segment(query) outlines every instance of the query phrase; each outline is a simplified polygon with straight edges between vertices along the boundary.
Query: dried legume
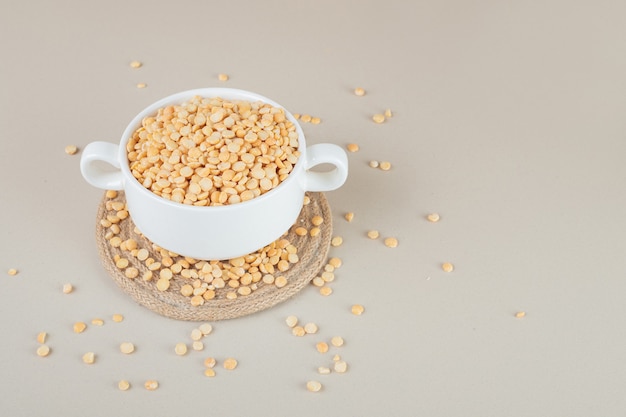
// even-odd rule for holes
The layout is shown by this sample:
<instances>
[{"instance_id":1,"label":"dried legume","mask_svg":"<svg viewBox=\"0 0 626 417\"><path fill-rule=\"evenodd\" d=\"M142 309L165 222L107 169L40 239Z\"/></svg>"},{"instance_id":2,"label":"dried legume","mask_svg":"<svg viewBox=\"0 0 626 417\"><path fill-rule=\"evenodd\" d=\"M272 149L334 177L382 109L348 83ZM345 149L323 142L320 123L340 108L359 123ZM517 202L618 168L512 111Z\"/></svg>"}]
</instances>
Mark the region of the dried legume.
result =
<instances>
[{"instance_id":1,"label":"dried legume","mask_svg":"<svg viewBox=\"0 0 626 417\"><path fill-rule=\"evenodd\" d=\"M440 217L438 213L431 213L427 215L427 220L431 222L438 222L440 219Z\"/></svg>"},{"instance_id":2,"label":"dried legume","mask_svg":"<svg viewBox=\"0 0 626 417\"><path fill-rule=\"evenodd\" d=\"M86 323L82 322L75 322L73 326L73 331L76 333L82 333L87 327Z\"/></svg>"},{"instance_id":3,"label":"dried legume","mask_svg":"<svg viewBox=\"0 0 626 417\"><path fill-rule=\"evenodd\" d=\"M398 246L398 242L397 238L393 237L387 237L389 238L385 238L384 241L385 246L389 247L390 248L394 248Z\"/></svg>"},{"instance_id":4,"label":"dried legume","mask_svg":"<svg viewBox=\"0 0 626 417\"><path fill-rule=\"evenodd\" d=\"M187 350L187 345L184 343L177 343L175 346L175 353L180 356L182 356L186 355L188 348Z\"/></svg>"},{"instance_id":5,"label":"dried legume","mask_svg":"<svg viewBox=\"0 0 626 417\"><path fill-rule=\"evenodd\" d=\"M158 389L159 385L158 381L154 380L147 380L144 384L145 389L151 391Z\"/></svg>"},{"instance_id":6,"label":"dried legume","mask_svg":"<svg viewBox=\"0 0 626 417\"><path fill-rule=\"evenodd\" d=\"M125 354L129 354L134 352L135 348L133 343L129 342L124 342L120 344L120 351Z\"/></svg>"},{"instance_id":7,"label":"dried legume","mask_svg":"<svg viewBox=\"0 0 626 417\"><path fill-rule=\"evenodd\" d=\"M43 344L41 344L37 349L36 351L37 355L41 357L45 357L49 355L50 351L50 349L47 345Z\"/></svg>"},{"instance_id":8,"label":"dried legume","mask_svg":"<svg viewBox=\"0 0 626 417\"><path fill-rule=\"evenodd\" d=\"M335 362L334 361L333 367L334 371L338 373L345 373L347 369L347 364L345 361L339 360Z\"/></svg>"},{"instance_id":9,"label":"dried legume","mask_svg":"<svg viewBox=\"0 0 626 417\"><path fill-rule=\"evenodd\" d=\"M285 321L288 327L292 328L296 326L298 322L298 318L297 317L292 315L293 316L288 316Z\"/></svg>"},{"instance_id":10,"label":"dried legume","mask_svg":"<svg viewBox=\"0 0 626 417\"><path fill-rule=\"evenodd\" d=\"M352 306L351 309L352 314L356 315L360 315L363 314L364 310L364 308L363 306L359 304L356 304Z\"/></svg>"},{"instance_id":11,"label":"dried legume","mask_svg":"<svg viewBox=\"0 0 626 417\"><path fill-rule=\"evenodd\" d=\"M344 342L344 340L342 337L338 336L335 336L331 338L331 344L336 347L339 347L343 346Z\"/></svg>"},{"instance_id":12,"label":"dried legume","mask_svg":"<svg viewBox=\"0 0 626 417\"><path fill-rule=\"evenodd\" d=\"M325 342L320 342L316 344L316 348L318 352L323 353L324 353L328 352L329 348L328 344Z\"/></svg>"},{"instance_id":13,"label":"dried legume","mask_svg":"<svg viewBox=\"0 0 626 417\"><path fill-rule=\"evenodd\" d=\"M451 272L455 269L454 268L453 264L449 263L450 262L446 262L442 264L442 270L446 272Z\"/></svg>"},{"instance_id":14,"label":"dried legume","mask_svg":"<svg viewBox=\"0 0 626 417\"><path fill-rule=\"evenodd\" d=\"M228 358L224 360L223 365L224 369L230 370L234 370L238 365L238 363L236 359L232 358Z\"/></svg>"},{"instance_id":15,"label":"dried legume","mask_svg":"<svg viewBox=\"0 0 626 417\"><path fill-rule=\"evenodd\" d=\"M321 390L322 389L322 385L321 383L317 381L311 380L306 383L306 387L308 391L313 392L317 392Z\"/></svg>"},{"instance_id":16,"label":"dried legume","mask_svg":"<svg viewBox=\"0 0 626 417\"><path fill-rule=\"evenodd\" d=\"M83 362L86 364L93 364L95 361L95 353L93 352L86 352L82 357Z\"/></svg>"},{"instance_id":17,"label":"dried legume","mask_svg":"<svg viewBox=\"0 0 626 417\"><path fill-rule=\"evenodd\" d=\"M306 325L305 323L304 329L306 334L313 334L317 333L318 329L318 326L314 323L307 323Z\"/></svg>"},{"instance_id":18,"label":"dried legume","mask_svg":"<svg viewBox=\"0 0 626 417\"><path fill-rule=\"evenodd\" d=\"M371 239L373 240L378 238L380 236L378 231L376 230L371 230L367 232L367 236Z\"/></svg>"}]
</instances>

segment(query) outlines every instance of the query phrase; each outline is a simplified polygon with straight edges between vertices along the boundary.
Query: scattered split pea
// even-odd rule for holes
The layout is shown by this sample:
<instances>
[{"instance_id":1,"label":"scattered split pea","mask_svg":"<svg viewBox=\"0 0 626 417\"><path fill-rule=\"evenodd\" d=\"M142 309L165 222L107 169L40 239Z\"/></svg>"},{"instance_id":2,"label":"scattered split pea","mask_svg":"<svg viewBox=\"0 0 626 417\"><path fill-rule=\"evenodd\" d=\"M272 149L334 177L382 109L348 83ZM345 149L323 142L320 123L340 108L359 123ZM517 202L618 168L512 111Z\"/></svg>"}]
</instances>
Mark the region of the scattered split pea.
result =
<instances>
[{"instance_id":1,"label":"scattered split pea","mask_svg":"<svg viewBox=\"0 0 626 417\"><path fill-rule=\"evenodd\" d=\"M360 87L356 87L354 90L354 94L357 96L363 96L367 93L366 92L363 88Z\"/></svg>"},{"instance_id":2,"label":"scattered split pea","mask_svg":"<svg viewBox=\"0 0 626 417\"><path fill-rule=\"evenodd\" d=\"M103 326L105 321L99 318L95 318L91 320L91 324L97 326Z\"/></svg>"},{"instance_id":3,"label":"scattered split pea","mask_svg":"<svg viewBox=\"0 0 626 417\"><path fill-rule=\"evenodd\" d=\"M298 321L298 319L296 316L290 315L292 316L288 316L285 321L288 327L293 328L297 325Z\"/></svg>"},{"instance_id":4,"label":"scattered split pea","mask_svg":"<svg viewBox=\"0 0 626 417\"><path fill-rule=\"evenodd\" d=\"M218 73L218 80L221 81L227 81L229 80L229 76L228 75L224 73L220 73L219 75Z\"/></svg>"},{"instance_id":5,"label":"scattered split pea","mask_svg":"<svg viewBox=\"0 0 626 417\"><path fill-rule=\"evenodd\" d=\"M451 272L454 270L454 266L452 263L446 262L442 264L442 270L445 272Z\"/></svg>"},{"instance_id":6,"label":"scattered split pea","mask_svg":"<svg viewBox=\"0 0 626 417\"><path fill-rule=\"evenodd\" d=\"M211 357L207 357L203 362L204 366L208 368L214 368L217 362L215 358Z\"/></svg>"},{"instance_id":7,"label":"scattered split pea","mask_svg":"<svg viewBox=\"0 0 626 417\"><path fill-rule=\"evenodd\" d=\"M317 392L321 390L322 389L322 385L321 383L317 381L311 380L306 383L306 387L308 391L313 392Z\"/></svg>"},{"instance_id":8,"label":"scattered split pea","mask_svg":"<svg viewBox=\"0 0 626 417\"><path fill-rule=\"evenodd\" d=\"M384 244L388 247L390 248L394 248L398 246L398 242L397 238L393 237L389 237L384 240Z\"/></svg>"},{"instance_id":9,"label":"scattered split pea","mask_svg":"<svg viewBox=\"0 0 626 417\"><path fill-rule=\"evenodd\" d=\"M73 288L72 284L68 283L65 283L62 288L62 292L65 294L69 294L73 292Z\"/></svg>"},{"instance_id":10,"label":"scattered split pea","mask_svg":"<svg viewBox=\"0 0 626 417\"><path fill-rule=\"evenodd\" d=\"M344 342L344 340L342 337L338 336L335 336L331 338L331 344L336 347L339 347L343 346Z\"/></svg>"},{"instance_id":11,"label":"scattered split pea","mask_svg":"<svg viewBox=\"0 0 626 417\"><path fill-rule=\"evenodd\" d=\"M11 276L14 276L18 274L18 270L14 268L10 268L9 270L8 268L7 274Z\"/></svg>"},{"instance_id":12,"label":"scattered split pea","mask_svg":"<svg viewBox=\"0 0 626 417\"><path fill-rule=\"evenodd\" d=\"M385 116L382 114L374 114L372 117L372 119L375 123L380 124L384 122L385 120Z\"/></svg>"},{"instance_id":13,"label":"scattered split pea","mask_svg":"<svg viewBox=\"0 0 626 417\"><path fill-rule=\"evenodd\" d=\"M368 239L369 238L373 240L378 238L379 236L379 232L376 230L371 230L367 232Z\"/></svg>"},{"instance_id":14,"label":"scattered split pea","mask_svg":"<svg viewBox=\"0 0 626 417\"><path fill-rule=\"evenodd\" d=\"M331 287L325 286L324 286L320 288L320 294L324 296L328 296L332 294L333 291Z\"/></svg>"},{"instance_id":15,"label":"scattered split pea","mask_svg":"<svg viewBox=\"0 0 626 417\"><path fill-rule=\"evenodd\" d=\"M49 355L50 351L50 349L47 345L43 344L41 344L37 349L36 351L37 355L41 357L45 357Z\"/></svg>"},{"instance_id":16,"label":"scattered split pea","mask_svg":"<svg viewBox=\"0 0 626 417\"><path fill-rule=\"evenodd\" d=\"M83 362L86 364L93 364L95 361L95 353L93 352L86 352L82 357Z\"/></svg>"},{"instance_id":17,"label":"scattered split pea","mask_svg":"<svg viewBox=\"0 0 626 417\"><path fill-rule=\"evenodd\" d=\"M187 351L187 345L184 343L177 343L175 346L175 353L180 356L182 356L186 355Z\"/></svg>"},{"instance_id":18,"label":"scattered split pea","mask_svg":"<svg viewBox=\"0 0 626 417\"><path fill-rule=\"evenodd\" d=\"M211 333L213 329L212 325L209 323L202 323L198 328L202 333L205 336Z\"/></svg>"},{"instance_id":19,"label":"scattered split pea","mask_svg":"<svg viewBox=\"0 0 626 417\"><path fill-rule=\"evenodd\" d=\"M317 333L318 329L318 326L314 323L307 323L306 325L305 323L304 329L306 334L313 334Z\"/></svg>"},{"instance_id":20,"label":"scattered split pea","mask_svg":"<svg viewBox=\"0 0 626 417\"><path fill-rule=\"evenodd\" d=\"M345 221L351 222L354 218L354 214L353 212L349 212L345 214L344 217L347 220Z\"/></svg>"},{"instance_id":21,"label":"scattered split pea","mask_svg":"<svg viewBox=\"0 0 626 417\"><path fill-rule=\"evenodd\" d=\"M383 161L379 163L379 168L384 171L387 171L391 169L391 163L388 161Z\"/></svg>"},{"instance_id":22,"label":"scattered split pea","mask_svg":"<svg viewBox=\"0 0 626 417\"><path fill-rule=\"evenodd\" d=\"M340 258L334 257L328 261L328 264L334 267L335 268L340 268L342 264L342 260Z\"/></svg>"},{"instance_id":23,"label":"scattered split pea","mask_svg":"<svg viewBox=\"0 0 626 417\"><path fill-rule=\"evenodd\" d=\"M138 89L142 89L147 87L147 84L145 83L137 83L136 86Z\"/></svg>"},{"instance_id":24,"label":"scattered split pea","mask_svg":"<svg viewBox=\"0 0 626 417\"><path fill-rule=\"evenodd\" d=\"M86 323L82 322L75 322L73 326L73 331L76 333L80 333L84 332L87 327Z\"/></svg>"},{"instance_id":25,"label":"scattered split pea","mask_svg":"<svg viewBox=\"0 0 626 417\"><path fill-rule=\"evenodd\" d=\"M333 368L335 372L340 373L345 373L347 369L347 364L345 361L339 360L333 364Z\"/></svg>"},{"instance_id":26,"label":"scattered split pea","mask_svg":"<svg viewBox=\"0 0 626 417\"><path fill-rule=\"evenodd\" d=\"M318 368L318 373L322 375L326 375L331 373L331 369L327 367L321 366L319 367Z\"/></svg>"},{"instance_id":27,"label":"scattered split pea","mask_svg":"<svg viewBox=\"0 0 626 417\"><path fill-rule=\"evenodd\" d=\"M515 314L516 319L517 318L524 318L526 314L524 311L520 311Z\"/></svg>"},{"instance_id":28,"label":"scattered split pea","mask_svg":"<svg viewBox=\"0 0 626 417\"><path fill-rule=\"evenodd\" d=\"M144 384L145 389L151 391L158 389L159 385L158 381L154 380L147 380Z\"/></svg>"},{"instance_id":29,"label":"scattered split pea","mask_svg":"<svg viewBox=\"0 0 626 417\"><path fill-rule=\"evenodd\" d=\"M331 244L333 247L337 247L342 245L343 241L343 238L340 236L336 236L331 239Z\"/></svg>"},{"instance_id":30,"label":"scattered split pea","mask_svg":"<svg viewBox=\"0 0 626 417\"><path fill-rule=\"evenodd\" d=\"M77 146L73 145L67 145L65 148L65 153L69 155L74 155L76 154L78 150Z\"/></svg>"},{"instance_id":31,"label":"scattered split pea","mask_svg":"<svg viewBox=\"0 0 626 417\"><path fill-rule=\"evenodd\" d=\"M134 352L135 348L133 343L129 342L124 342L120 344L120 351L125 354L129 354Z\"/></svg>"},{"instance_id":32,"label":"scattered split pea","mask_svg":"<svg viewBox=\"0 0 626 417\"><path fill-rule=\"evenodd\" d=\"M119 314L113 314L112 319L114 322L118 322L118 323L123 321L124 319L123 315Z\"/></svg>"},{"instance_id":33,"label":"scattered split pea","mask_svg":"<svg viewBox=\"0 0 626 417\"><path fill-rule=\"evenodd\" d=\"M228 358L224 360L223 365L224 369L229 370L234 370L238 365L238 363L236 359L232 358Z\"/></svg>"},{"instance_id":34,"label":"scattered split pea","mask_svg":"<svg viewBox=\"0 0 626 417\"><path fill-rule=\"evenodd\" d=\"M118 383L118 389L122 391L125 391L129 389L130 388L130 384L129 381L125 380L120 380Z\"/></svg>"},{"instance_id":35,"label":"scattered split pea","mask_svg":"<svg viewBox=\"0 0 626 417\"><path fill-rule=\"evenodd\" d=\"M215 377L216 373L214 369L212 368L206 368L204 371L204 375L208 377Z\"/></svg>"},{"instance_id":36,"label":"scattered split pea","mask_svg":"<svg viewBox=\"0 0 626 417\"><path fill-rule=\"evenodd\" d=\"M359 304L356 304L351 307L351 313L355 315L359 315L363 314L364 310L364 308L363 306Z\"/></svg>"},{"instance_id":37,"label":"scattered split pea","mask_svg":"<svg viewBox=\"0 0 626 417\"><path fill-rule=\"evenodd\" d=\"M140 61L134 60L130 62L130 67L134 69L140 68L142 65L142 63Z\"/></svg>"},{"instance_id":38,"label":"scattered split pea","mask_svg":"<svg viewBox=\"0 0 626 417\"><path fill-rule=\"evenodd\" d=\"M301 326L296 326L292 328L292 333L294 336L301 337L305 335L306 333L305 329Z\"/></svg>"},{"instance_id":39,"label":"scattered split pea","mask_svg":"<svg viewBox=\"0 0 626 417\"><path fill-rule=\"evenodd\" d=\"M320 353L324 353L328 352L329 348L328 344L325 342L320 342L316 344L316 350Z\"/></svg>"},{"instance_id":40,"label":"scattered split pea","mask_svg":"<svg viewBox=\"0 0 626 417\"><path fill-rule=\"evenodd\" d=\"M202 339L204 335L202 331L198 328L192 330L190 335L192 340L194 341L198 341Z\"/></svg>"},{"instance_id":41,"label":"scattered split pea","mask_svg":"<svg viewBox=\"0 0 626 417\"><path fill-rule=\"evenodd\" d=\"M350 152L355 152L359 151L359 145L354 143L351 143L347 145L347 150Z\"/></svg>"},{"instance_id":42,"label":"scattered split pea","mask_svg":"<svg viewBox=\"0 0 626 417\"><path fill-rule=\"evenodd\" d=\"M37 336L37 342L41 344L43 344L46 342L47 336L47 332L39 332Z\"/></svg>"},{"instance_id":43,"label":"scattered split pea","mask_svg":"<svg viewBox=\"0 0 626 417\"><path fill-rule=\"evenodd\" d=\"M379 162L375 160L370 160L372 161L369 161L368 165L372 168L378 168L379 166Z\"/></svg>"},{"instance_id":44,"label":"scattered split pea","mask_svg":"<svg viewBox=\"0 0 626 417\"><path fill-rule=\"evenodd\" d=\"M431 213L427 215L427 220L434 223L434 222L438 222L440 219L440 217L438 213Z\"/></svg>"}]
</instances>

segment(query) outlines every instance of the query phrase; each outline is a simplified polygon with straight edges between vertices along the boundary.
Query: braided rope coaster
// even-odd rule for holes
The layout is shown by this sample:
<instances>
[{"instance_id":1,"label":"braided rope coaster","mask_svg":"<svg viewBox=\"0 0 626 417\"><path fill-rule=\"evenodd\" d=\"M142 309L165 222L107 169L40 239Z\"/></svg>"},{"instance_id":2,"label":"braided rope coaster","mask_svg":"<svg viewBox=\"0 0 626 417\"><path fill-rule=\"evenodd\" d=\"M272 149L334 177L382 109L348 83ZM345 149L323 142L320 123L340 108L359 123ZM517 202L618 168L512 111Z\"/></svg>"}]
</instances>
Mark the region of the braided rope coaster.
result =
<instances>
[{"instance_id":1,"label":"braided rope coaster","mask_svg":"<svg viewBox=\"0 0 626 417\"><path fill-rule=\"evenodd\" d=\"M102 264L118 286L139 304L161 315L175 319L193 321L214 321L239 317L261 311L271 307L292 297L305 287L320 271L324 266L329 250L332 231L332 219L329 205L323 193L307 193L310 200L303 208L296 222L281 239L287 239L289 243L297 248L298 260L290 265L286 271L273 273L276 277L284 275L287 284L280 288L273 283L266 283L262 279L252 285L252 290L249 295L239 295L232 299L235 289L227 286L213 289L216 296L212 299L202 300L203 305L192 305L190 297L181 294L181 287L186 284L191 284L199 278L186 278L176 271L170 280L169 288L163 292L157 288L159 269L153 272L154 278L147 280L143 278L146 273L150 274L145 255L147 249L148 257L157 262L169 262L185 264L198 261L168 253L151 242L138 232L130 217L123 215L115 219L116 210L110 208L114 202L117 208L125 204L124 192L118 192L114 198L109 198L106 193L98 207L96 234L97 243ZM310 232L302 236L294 231L301 226L308 230L314 227L310 219L320 215L324 222L318 226L320 233L312 237ZM110 224L111 218L117 227L113 226L117 233L113 233ZM137 242L129 248L124 243L130 241ZM226 297L230 291L230 298Z\"/></svg>"}]
</instances>

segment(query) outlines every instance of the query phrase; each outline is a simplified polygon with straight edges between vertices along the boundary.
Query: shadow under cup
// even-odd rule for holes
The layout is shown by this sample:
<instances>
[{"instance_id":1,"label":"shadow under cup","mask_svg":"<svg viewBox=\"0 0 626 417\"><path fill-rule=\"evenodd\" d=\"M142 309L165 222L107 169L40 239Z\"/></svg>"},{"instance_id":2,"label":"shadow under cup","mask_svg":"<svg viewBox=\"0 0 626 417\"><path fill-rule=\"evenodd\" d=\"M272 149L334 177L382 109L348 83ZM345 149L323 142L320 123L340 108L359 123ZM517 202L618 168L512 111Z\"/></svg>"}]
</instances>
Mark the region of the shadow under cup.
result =
<instances>
[{"instance_id":1,"label":"shadow under cup","mask_svg":"<svg viewBox=\"0 0 626 417\"><path fill-rule=\"evenodd\" d=\"M321 192L337 189L346 181L348 170L347 154L337 145L325 143L307 147L304 133L294 116L277 103L260 95L242 90L223 88L207 88L186 91L169 96L154 103L138 114L125 129L119 145L106 142L93 142L86 146L81 157L81 171L84 178L93 186L107 190L124 190L128 209L134 223L144 236L159 246L177 254L197 259L218 260L230 259L251 253L275 241L293 225L301 211L305 192ZM175 104L181 104L196 96L211 98L216 97L231 101L261 101L284 110L287 119L293 123L298 135L300 156L287 178L274 188L259 196L246 201L222 206L195 206L175 202L159 196L146 188L134 177L130 170L126 148L127 141L140 126L143 119L156 114L158 109ZM313 172L312 167L329 165L335 168L321 172ZM114 171L102 168L102 161L114 167Z\"/></svg>"}]
</instances>

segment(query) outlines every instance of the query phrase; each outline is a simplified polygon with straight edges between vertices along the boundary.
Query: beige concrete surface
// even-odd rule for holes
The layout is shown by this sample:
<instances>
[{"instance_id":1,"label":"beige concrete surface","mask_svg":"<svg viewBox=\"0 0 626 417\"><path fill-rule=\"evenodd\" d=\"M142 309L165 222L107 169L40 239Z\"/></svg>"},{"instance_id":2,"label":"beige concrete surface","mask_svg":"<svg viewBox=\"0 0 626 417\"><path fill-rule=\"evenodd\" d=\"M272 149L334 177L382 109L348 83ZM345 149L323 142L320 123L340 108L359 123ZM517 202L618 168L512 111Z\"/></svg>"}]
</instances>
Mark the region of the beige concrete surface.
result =
<instances>
[{"instance_id":1,"label":"beige concrete surface","mask_svg":"<svg viewBox=\"0 0 626 417\"><path fill-rule=\"evenodd\" d=\"M622 416L626 407L626 333L624 329L626 282L626 164L626 3L618 1L421 1L102 1L0 1L0 415L5 416L399 416L457 417ZM103 192L86 184L79 171L80 152L70 157L63 150L70 143L82 148L94 139L115 142L134 115L153 101L180 90L214 86L242 88L270 97L293 112L321 117L320 125L302 124L309 143L359 144L360 151L349 154L350 174L344 188L328 193L336 233L345 242L330 253L344 260L327 298L311 286L291 300L253 316L215 323L204 350L179 357L174 352L175 343L188 342L196 324L165 319L138 305L116 287L100 264L94 238L96 208ZM291 314L320 326L317 335L294 338L283 321ZM349 364L346 374L317 375L317 366L328 366L336 353ZM314 344L337 335L344 337L345 345L322 355ZM105 324L74 335L73 322L104 318ZM49 357L38 358L36 335L48 331ZM216 378L203 376L203 359L217 357ZM379 126L370 117L389 108L394 116ZM137 349L131 356L119 353L119 343L131 340ZM234 356L240 364L234 371L222 370L221 361ZM369 160L392 162L389 172L368 167ZM324 388L316 394L305 390L306 381L319 380ZM160 381L159 390L147 392L142 385L148 378ZM96 352L96 363L85 366L80 357L87 351ZM400 241L397 248L386 248L381 239L392 235ZM350 305L360 303L366 308L362 316L350 315ZM379 229L382 238L373 241L364 236L368 230ZM441 214L438 224L424 219L431 211ZM126 393L116 387L121 378L131 382ZM66 281L75 285L72 295L60 291ZM441 271L443 261L456 265L452 273ZM110 320L113 313L125 315L122 324ZM366 96L354 96L354 87L364 87ZM144 63L138 70L128 66L133 59ZM354 212L353 222L343 220L345 212ZM219 72L231 76L227 82L218 81Z\"/></svg>"}]
</instances>

